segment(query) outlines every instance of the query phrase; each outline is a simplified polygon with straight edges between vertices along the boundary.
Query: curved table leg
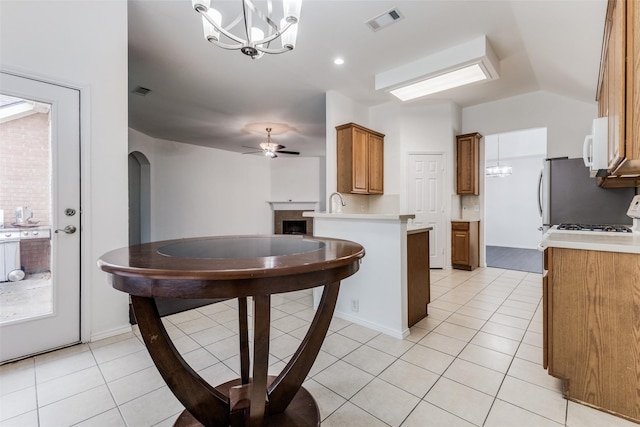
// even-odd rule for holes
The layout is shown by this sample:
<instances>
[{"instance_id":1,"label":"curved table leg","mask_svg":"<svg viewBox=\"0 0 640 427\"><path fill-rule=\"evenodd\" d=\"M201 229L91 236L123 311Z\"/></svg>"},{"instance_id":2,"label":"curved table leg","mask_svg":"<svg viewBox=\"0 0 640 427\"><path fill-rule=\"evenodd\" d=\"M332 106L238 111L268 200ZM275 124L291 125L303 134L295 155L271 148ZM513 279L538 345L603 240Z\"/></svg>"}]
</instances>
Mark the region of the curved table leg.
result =
<instances>
[{"instance_id":1,"label":"curved table leg","mask_svg":"<svg viewBox=\"0 0 640 427\"><path fill-rule=\"evenodd\" d=\"M241 383L244 385L249 383L249 367L250 363L249 352L248 325L247 297L240 297L238 300L239 322L239 338L240 350L239 348L241 371Z\"/></svg>"},{"instance_id":2,"label":"curved table leg","mask_svg":"<svg viewBox=\"0 0 640 427\"><path fill-rule=\"evenodd\" d=\"M254 298L254 346L253 371L251 389L251 400L249 414L249 427L259 427L263 424L265 413L266 402L267 378L269 353L270 327L270 295L256 295Z\"/></svg>"},{"instance_id":3,"label":"curved table leg","mask_svg":"<svg viewBox=\"0 0 640 427\"><path fill-rule=\"evenodd\" d=\"M212 387L195 372L184 360L172 343L163 325L153 298L142 297L131 295L134 310L145 344L156 366L167 384L177 398L194 417L205 426L229 426L229 402L226 396Z\"/></svg>"},{"instance_id":4,"label":"curved table leg","mask_svg":"<svg viewBox=\"0 0 640 427\"><path fill-rule=\"evenodd\" d=\"M333 315L340 287L340 281L325 285L323 293L318 309L303 341L280 374L273 382L268 389L269 407L269 412L274 414L283 412L297 393L310 370L315 360L323 342Z\"/></svg>"}]
</instances>

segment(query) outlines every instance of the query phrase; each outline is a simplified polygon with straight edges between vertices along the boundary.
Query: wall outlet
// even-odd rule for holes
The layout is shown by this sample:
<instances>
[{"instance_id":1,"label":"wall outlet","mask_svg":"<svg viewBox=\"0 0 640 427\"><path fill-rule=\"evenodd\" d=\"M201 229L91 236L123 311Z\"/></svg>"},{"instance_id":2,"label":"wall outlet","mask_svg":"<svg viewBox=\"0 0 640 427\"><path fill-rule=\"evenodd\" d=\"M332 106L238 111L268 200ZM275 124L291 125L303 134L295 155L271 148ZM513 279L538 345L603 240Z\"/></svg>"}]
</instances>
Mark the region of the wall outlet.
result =
<instances>
[{"instance_id":1,"label":"wall outlet","mask_svg":"<svg viewBox=\"0 0 640 427\"><path fill-rule=\"evenodd\" d=\"M351 310L354 312L359 312L359 300L357 299L351 299Z\"/></svg>"},{"instance_id":2,"label":"wall outlet","mask_svg":"<svg viewBox=\"0 0 640 427\"><path fill-rule=\"evenodd\" d=\"M479 210L479 205L474 205L474 211L478 212Z\"/></svg>"}]
</instances>

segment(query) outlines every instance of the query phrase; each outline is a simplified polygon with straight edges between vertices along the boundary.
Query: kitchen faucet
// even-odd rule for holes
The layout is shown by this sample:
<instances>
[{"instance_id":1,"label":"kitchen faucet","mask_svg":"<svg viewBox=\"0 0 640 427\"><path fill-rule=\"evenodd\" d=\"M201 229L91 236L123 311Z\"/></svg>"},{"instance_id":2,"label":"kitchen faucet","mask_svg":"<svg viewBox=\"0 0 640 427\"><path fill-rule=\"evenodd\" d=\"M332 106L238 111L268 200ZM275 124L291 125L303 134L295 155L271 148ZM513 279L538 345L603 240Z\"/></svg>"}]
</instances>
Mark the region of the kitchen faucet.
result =
<instances>
[{"instance_id":1,"label":"kitchen faucet","mask_svg":"<svg viewBox=\"0 0 640 427\"><path fill-rule=\"evenodd\" d=\"M344 200L342 195L338 192L335 192L330 195L329 199L330 209L330 213L337 213L341 212L341 208L339 205L334 212L332 199L333 201L333 196L337 195L340 201L341 206L346 206L346 202Z\"/></svg>"}]
</instances>

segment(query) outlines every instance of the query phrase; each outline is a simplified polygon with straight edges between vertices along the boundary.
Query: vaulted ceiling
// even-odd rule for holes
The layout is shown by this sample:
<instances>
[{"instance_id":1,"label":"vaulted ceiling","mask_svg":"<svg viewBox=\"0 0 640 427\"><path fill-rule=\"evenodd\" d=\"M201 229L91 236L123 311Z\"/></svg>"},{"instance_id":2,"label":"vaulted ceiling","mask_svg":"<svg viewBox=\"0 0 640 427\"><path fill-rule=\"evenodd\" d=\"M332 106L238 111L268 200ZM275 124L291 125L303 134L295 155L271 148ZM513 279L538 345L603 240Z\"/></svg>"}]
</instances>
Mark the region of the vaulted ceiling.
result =
<instances>
[{"instance_id":1,"label":"vaulted ceiling","mask_svg":"<svg viewBox=\"0 0 640 427\"><path fill-rule=\"evenodd\" d=\"M129 126L152 137L240 152L250 151L245 147L256 147L265 137L264 127L269 123L287 125L285 134L275 125L273 140L306 156L323 156L325 141L325 91L334 90L360 103L370 106L388 102L399 102L391 94L373 89L375 75L468 41L485 34L500 61L500 78L494 81L454 89L413 101L412 105L449 101L465 107L538 90L545 90L586 102L594 102L602 43L606 0L398 0L303 0L297 43L294 51L253 60L237 51L222 50L203 39L200 16L192 9L190 0L129 0L129 88L142 86L152 90L147 96L129 95ZM396 6L405 18L375 33L366 25L366 21ZM343 66L334 65L333 60L338 55L346 60ZM239 0L217 0L226 3Z\"/></svg>"}]
</instances>

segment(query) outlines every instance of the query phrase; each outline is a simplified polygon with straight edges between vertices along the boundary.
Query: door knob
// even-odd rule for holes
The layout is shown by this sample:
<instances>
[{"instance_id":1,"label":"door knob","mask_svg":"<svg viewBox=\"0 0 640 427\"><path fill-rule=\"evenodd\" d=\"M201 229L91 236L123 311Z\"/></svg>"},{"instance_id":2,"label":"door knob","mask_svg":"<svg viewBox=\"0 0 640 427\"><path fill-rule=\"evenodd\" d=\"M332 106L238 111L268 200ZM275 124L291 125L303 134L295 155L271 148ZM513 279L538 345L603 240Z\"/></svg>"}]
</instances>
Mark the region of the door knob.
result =
<instances>
[{"instance_id":1,"label":"door knob","mask_svg":"<svg viewBox=\"0 0 640 427\"><path fill-rule=\"evenodd\" d=\"M63 229L59 229L55 230L55 233L63 232L67 234L72 234L76 232L76 227L72 225L68 225Z\"/></svg>"}]
</instances>

